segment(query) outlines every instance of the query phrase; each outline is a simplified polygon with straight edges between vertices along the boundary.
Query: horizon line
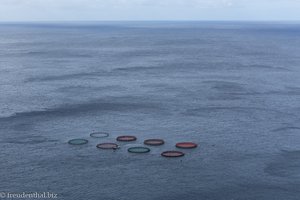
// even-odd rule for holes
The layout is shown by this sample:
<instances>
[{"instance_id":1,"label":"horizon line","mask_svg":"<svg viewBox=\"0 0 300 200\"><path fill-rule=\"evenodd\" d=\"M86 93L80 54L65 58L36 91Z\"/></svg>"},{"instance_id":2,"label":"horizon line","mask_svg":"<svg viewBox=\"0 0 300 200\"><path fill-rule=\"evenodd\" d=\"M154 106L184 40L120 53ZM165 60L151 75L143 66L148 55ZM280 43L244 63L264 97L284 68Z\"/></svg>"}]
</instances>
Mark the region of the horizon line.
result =
<instances>
[{"instance_id":1,"label":"horizon line","mask_svg":"<svg viewBox=\"0 0 300 200\"><path fill-rule=\"evenodd\" d=\"M107 22L263 22L261 23L268 22L274 23L279 22L298 23L300 23L300 20L249 20L246 19L242 20L189 20L179 19L176 19L172 20L9 20L1 21L0 19L0 24L3 23L7 23L5 24L12 23L88 23Z\"/></svg>"}]
</instances>

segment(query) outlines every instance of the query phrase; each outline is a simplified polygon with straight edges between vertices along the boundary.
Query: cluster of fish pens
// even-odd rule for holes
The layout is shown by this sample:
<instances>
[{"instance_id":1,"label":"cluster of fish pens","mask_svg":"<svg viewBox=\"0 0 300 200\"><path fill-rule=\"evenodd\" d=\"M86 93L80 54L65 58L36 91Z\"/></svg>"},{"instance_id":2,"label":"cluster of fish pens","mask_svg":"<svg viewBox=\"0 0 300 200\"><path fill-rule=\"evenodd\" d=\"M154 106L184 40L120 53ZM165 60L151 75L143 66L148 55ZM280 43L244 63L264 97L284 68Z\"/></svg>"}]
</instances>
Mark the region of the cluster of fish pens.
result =
<instances>
[{"instance_id":1,"label":"cluster of fish pens","mask_svg":"<svg viewBox=\"0 0 300 200\"><path fill-rule=\"evenodd\" d=\"M100 143L96 145L97 148L107 150L112 149L110 150L115 150L120 148L119 144L113 143ZM151 149L147 147L142 146L138 146L136 147L131 147L126 150L131 153L147 153L151 151ZM171 151L165 151L161 153L161 156L168 157L180 157L186 155L183 152L174 150L169 150ZM180 142L175 145L175 147L183 149L189 149L196 148L198 145L192 142ZM163 145L165 144L164 140L160 139L148 139L144 141L144 144L150 146L158 146ZM119 142L132 142L137 140L137 137L128 135L123 135L125 136L120 136L115 139ZM88 143L88 140L84 139L73 139L68 141L69 144L74 145L83 145ZM103 132L94 132L89 135L93 138L102 138L109 137L109 133Z\"/></svg>"}]
</instances>

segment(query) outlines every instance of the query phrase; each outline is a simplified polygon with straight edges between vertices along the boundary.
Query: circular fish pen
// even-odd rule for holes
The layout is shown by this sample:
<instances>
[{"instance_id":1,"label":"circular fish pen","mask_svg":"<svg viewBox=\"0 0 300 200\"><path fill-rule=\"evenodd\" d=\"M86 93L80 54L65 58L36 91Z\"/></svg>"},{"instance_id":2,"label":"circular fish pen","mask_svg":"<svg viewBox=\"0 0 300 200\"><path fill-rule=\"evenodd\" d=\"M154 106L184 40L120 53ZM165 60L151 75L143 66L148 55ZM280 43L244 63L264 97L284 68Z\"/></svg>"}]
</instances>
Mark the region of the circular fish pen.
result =
<instances>
[{"instance_id":1,"label":"circular fish pen","mask_svg":"<svg viewBox=\"0 0 300 200\"><path fill-rule=\"evenodd\" d=\"M177 151L166 151L162 153L161 152L161 156L166 157L181 157L185 155L183 152Z\"/></svg>"},{"instance_id":2,"label":"circular fish pen","mask_svg":"<svg viewBox=\"0 0 300 200\"><path fill-rule=\"evenodd\" d=\"M90 134L90 137L97 138L104 138L109 136L109 133L103 132L94 132Z\"/></svg>"},{"instance_id":3,"label":"circular fish pen","mask_svg":"<svg viewBox=\"0 0 300 200\"><path fill-rule=\"evenodd\" d=\"M119 146L117 144L113 143L100 143L99 145L98 143L96 147L100 149L113 149L114 150L119 148Z\"/></svg>"},{"instance_id":4,"label":"circular fish pen","mask_svg":"<svg viewBox=\"0 0 300 200\"><path fill-rule=\"evenodd\" d=\"M181 143L177 143L176 146L177 148L188 149L196 148L198 145L194 143L190 142L179 142Z\"/></svg>"},{"instance_id":5,"label":"circular fish pen","mask_svg":"<svg viewBox=\"0 0 300 200\"><path fill-rule=\"evenodd\" d=\"M128 148L128 152L133 153L146 153L150 152L150 149L146 147L130 147L132 148Z\"/></svg>"},{"instance_id":6,"label":"circular fish pen","mask_svg":"<svg viewBox=\"0 0 300 200\"><path fill-rule=\"evenodd\" d=\"M118 138L115 140L119 141L126 142L136 141L138 139L134 136L124 135L126 136L122 136L116 137Z\"/></svg>"},{"instance_id":7,"label":"circular fish pen","mask_svg":"<svg viewBox=\"0 0 300 200\"><path fill-rule=\"evenodd\" d=\"M164 144L165 143L164 140L160 139L148 139L144 141L144 144L152 146L159 146Z\"/></svg>"}]
</instances>

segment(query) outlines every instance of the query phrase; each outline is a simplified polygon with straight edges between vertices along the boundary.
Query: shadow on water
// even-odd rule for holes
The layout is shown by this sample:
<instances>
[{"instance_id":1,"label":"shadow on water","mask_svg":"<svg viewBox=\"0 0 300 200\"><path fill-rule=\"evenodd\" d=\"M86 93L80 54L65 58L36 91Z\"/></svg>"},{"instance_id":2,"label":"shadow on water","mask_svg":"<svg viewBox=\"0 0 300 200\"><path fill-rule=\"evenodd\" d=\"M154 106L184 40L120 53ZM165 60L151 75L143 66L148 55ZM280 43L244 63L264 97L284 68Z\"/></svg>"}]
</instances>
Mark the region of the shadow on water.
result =
<instances>
[{"instance_id":1,"label":"shadow on water","mask_svg":"<svg viewBox=\"0 0 300 200\"><path fill-rule=\"evenodd\" d=\"M294 130L300 130L300 127L293 126L289 126L287 127L283 127L272 130L272 131L277 132L281 131Z\"/></svg>"},{"instance_id":2,"label":"shadow on water","mask_svg":"<svg viewBox=\"0 0 300 200\"><path fill-rule=\"evenodd\" d=\"M296 151L289 151L283 150L280 155L274 156L274 160L270 163L268 164L264 170L266 173L272 176L282 177L296 179L294 180L298 180L298 184L300 184L300 150Z\"/></svg>"},{"instance_id":3,"label":"shadow on water","mask_svg":"<svg viewBox=\"0 0 300 200\"><path fill-rule=\"evenodd\" d=\"M201 107L193 109L188 109L182 114L193 116L195 116L210 113L221 112L225 111L232 112L250 113L253 111L264 112L279 114L283 114L287 115L289 113L285 113L277 110L264 108L258 107L252 107L234 106L209 106L205 107Z\"/></svg>"},{"instance_id":4,"label":"shadow on water","mask_svg":"<svg viewBox=\"0 0 300 200\"><path fill-rule=\"evenodd\" d=\"M9 121L15 119L31 118L44 117L63 117L80 115L86 113L110 112L127 112L139 110L145 110L151 112L156 112L164 110L157 104L150 102L139 103L129 102L117 102L101 100L93 101L85 103L68 105L68 104L58 107L40 111L33 111L20 113L16 113L16 114L8 117L4 117L0 118L0 121Z\"/></svg>"}]
</instances>

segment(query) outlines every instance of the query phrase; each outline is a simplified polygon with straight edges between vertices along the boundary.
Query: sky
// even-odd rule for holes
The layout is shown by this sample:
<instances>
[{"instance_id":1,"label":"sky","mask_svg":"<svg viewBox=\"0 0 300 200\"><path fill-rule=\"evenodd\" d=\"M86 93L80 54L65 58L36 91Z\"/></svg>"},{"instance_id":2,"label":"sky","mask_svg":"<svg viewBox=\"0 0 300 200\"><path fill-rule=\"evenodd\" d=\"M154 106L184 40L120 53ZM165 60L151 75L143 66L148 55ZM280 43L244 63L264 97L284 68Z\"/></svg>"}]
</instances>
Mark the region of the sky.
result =
<instances>
[{"instance_id":1,"label":"sky","mask_svg":"<svg viewBox=\"0 0 300 200\"><path fill-rule=\"evenodd\" d=\"M0 0L0 21L81 21L134 20L226 20L277 21L285 20L290 21L300 21L300 0Z\"/></svg>"}]
</instances>

